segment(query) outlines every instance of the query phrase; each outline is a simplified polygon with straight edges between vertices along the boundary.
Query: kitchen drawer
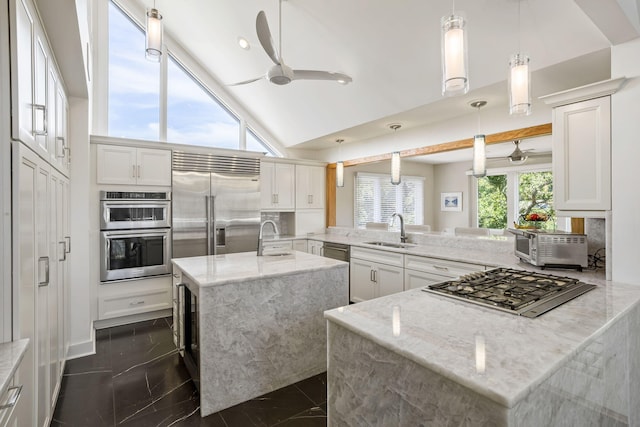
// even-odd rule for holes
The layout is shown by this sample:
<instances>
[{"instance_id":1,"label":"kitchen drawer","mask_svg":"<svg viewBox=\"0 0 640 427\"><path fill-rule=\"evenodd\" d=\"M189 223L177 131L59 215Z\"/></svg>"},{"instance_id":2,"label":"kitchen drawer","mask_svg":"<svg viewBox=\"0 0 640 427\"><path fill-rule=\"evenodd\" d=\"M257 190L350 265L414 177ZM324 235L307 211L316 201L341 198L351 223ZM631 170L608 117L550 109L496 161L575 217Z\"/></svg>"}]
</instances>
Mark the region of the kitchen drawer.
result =
<instances>
[{"instance_id":1,"label":"kitchen drawer","mask_svg":"<svg viewBox=\"0 0 640 427\"><path fill-rule=\"evenodd\" d=\"M404 257L402 253L358 247L353 245L351 248L351 258L356 258L373 262L383 264L394 266L403 267Z\"/></svg>"},{"instance_id":2,"label":"kitchen drawer","mask_svg":"<svg viewBox=\"0 0 640 427\"><path fill-rule=\"evenodd\" d=\"M12 426L17 424L15 419L14 412L19 403L22 391L22 386L15 384L15 380L12 378L7 389L0 398L0 426Z\"/></svg>"},{"instance_id":3,"label":"kitchen drawer","mask_svg":"<svg viewBox=\"0 0 640 427\"><path fill-rule=\"evenodd\" d=\"M263 254L276 253L286 251L293 251L293 244L291 240L287 240L285 241L277 241L263 242Z\"/></svg>"},{"instance_id":4,"label":"kitchen drawer","mask_svg":"<svg viewBox=\"0 0 640 427\"><path fill-rule=\"evenodd\" d=\"M172 308L172 300L171 289L161 289L159 290L133 292L115 296L101 297L98 301L99 318L100 320L153 311Z\"/></svg>"},{"instance_id":5,"label":"kitchen drawer","mask_svg":"<svg viewBox=\"0 0 640 427\"><path fill-rule=\"evenodd\" d=\"M428 257L424 257L412 255L405 255L404 267L408 269L434 273L446 276L453 278L474 272L485 270L485 266L480 264L476 264Z\"/></svg>"},{"instance_id":6,"label":"kitchen drawer","mask_svg":"<svg viewBox=\"0 0 640 427\"><path fill-rule=\"evenodd\" d=\"M422 288L429 285L444 282L453 278L449 275L444 275L440 274L408 269L404 269L404 290L416 289L417 288Z\"/></svg>"}]
</instances>

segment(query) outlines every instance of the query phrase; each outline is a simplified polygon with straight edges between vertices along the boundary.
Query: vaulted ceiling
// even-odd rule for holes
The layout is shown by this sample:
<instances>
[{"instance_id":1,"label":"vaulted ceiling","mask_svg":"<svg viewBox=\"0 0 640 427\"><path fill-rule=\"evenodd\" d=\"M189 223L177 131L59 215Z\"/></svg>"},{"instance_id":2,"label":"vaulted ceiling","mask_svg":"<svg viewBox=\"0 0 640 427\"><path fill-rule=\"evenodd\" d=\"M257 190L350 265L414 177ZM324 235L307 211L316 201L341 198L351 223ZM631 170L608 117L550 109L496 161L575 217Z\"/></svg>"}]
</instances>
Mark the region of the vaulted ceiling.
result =
<instances>
[{"instance_id":1,"label":"vaulted ceiling","mask_svg":"<svg viewBox=\"0 0 640 427\"><path fill-rule=\"evenodd\" d=\"M352 142L389 131L383 123L404 118L411 127L468 113L467 103L479 94L494 98L494 105L507 104L506 82L508 58L519 49L530 55L534 75L540 76L533 86L535 96L596 81L609 68L607 50L611 45L637 37L639 33L638 0L521 0L521 20L518 21L518 0L456 0L455 9L467 19L471 92L467 96L444 99L441 94L440 18L451 12L452 0L283 0L282 5L282 26L278 19L278 0L155 0L155 4L164 17L165 30L206 67L214 78L224 85L264 75L272 63L259 44L255 29L256 16L261 9L265 11L276 45L281 44L282 56L291 68L337 71L351 75L352 84L342 85L329 81L296 81L284 86L277 86L263 79L244 86L226 86L227 93L239 102L284 146L309 149L325 149L338 135ZM237 43L238 36L247 38L251 48L243 51ZM154 0L137 0L147 7L153 7Z\"/></svg>"}]
</instances>

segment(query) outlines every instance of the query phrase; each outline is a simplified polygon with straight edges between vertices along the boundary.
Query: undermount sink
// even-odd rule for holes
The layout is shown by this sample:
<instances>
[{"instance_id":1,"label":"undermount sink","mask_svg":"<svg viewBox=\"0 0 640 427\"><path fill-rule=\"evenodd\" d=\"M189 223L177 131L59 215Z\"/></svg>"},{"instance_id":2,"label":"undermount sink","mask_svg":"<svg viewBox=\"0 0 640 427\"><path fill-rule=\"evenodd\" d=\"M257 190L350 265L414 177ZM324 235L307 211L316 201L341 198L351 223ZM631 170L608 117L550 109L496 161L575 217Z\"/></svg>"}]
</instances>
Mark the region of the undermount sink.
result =
<instances>
[{"instance_id":1,"label":"undermount sink","mask_svg":"<svg viewBox=\"0 0 640 427\"><path fill-rule=\"evenodd\" d=\"M364 242L364 244L387 247L396 248L405 248L413 246L415 246L414 244L402 243L396 243L377 241L373 241L375 242Z\"/></svg>"}]
</instances>

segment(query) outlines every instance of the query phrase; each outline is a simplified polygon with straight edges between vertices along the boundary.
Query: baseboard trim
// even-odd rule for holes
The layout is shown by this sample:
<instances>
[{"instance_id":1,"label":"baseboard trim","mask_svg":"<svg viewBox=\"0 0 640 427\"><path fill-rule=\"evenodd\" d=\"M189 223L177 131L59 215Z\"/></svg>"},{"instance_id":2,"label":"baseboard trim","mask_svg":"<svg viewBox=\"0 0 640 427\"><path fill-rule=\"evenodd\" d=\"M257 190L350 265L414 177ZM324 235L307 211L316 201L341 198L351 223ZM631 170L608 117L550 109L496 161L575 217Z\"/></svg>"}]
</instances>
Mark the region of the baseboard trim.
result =
<instances>
[{"instance_id":1,"label":"baseboard trim","mask_svg":"<svg viewBox=\"0 0 640 427\"><path fill-rule=\"evenodd\" d=\"M69 360L90 355L95 354L95 342L94 338L95 334L92 328L92 336L90 340L85 342L70 344L68 349L67 354L66 360Z\"/></svg>"}]
</instances>

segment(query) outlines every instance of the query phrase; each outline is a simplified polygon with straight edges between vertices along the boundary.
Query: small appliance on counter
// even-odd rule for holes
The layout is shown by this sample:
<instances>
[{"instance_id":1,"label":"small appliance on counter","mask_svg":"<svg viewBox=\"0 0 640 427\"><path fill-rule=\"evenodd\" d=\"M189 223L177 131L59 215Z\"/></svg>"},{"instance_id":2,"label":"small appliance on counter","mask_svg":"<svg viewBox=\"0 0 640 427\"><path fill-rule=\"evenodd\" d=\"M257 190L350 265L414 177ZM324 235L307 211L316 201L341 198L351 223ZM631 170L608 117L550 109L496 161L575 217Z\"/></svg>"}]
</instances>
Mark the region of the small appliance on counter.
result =
<instances>
[{"instance_id":1,"label":"small appliance on counter","mask_svg":"<svg viewBox=\"0 0 640 427\"><path fill-rule=\"evenodd\" d=\"M579 271L588 266L588 244L587 235L560 231L550 231L534 229L510 229L507 230L515 235L515 254L522 261L543 268L575 268Z\"/></svg>"}]
</instances>

